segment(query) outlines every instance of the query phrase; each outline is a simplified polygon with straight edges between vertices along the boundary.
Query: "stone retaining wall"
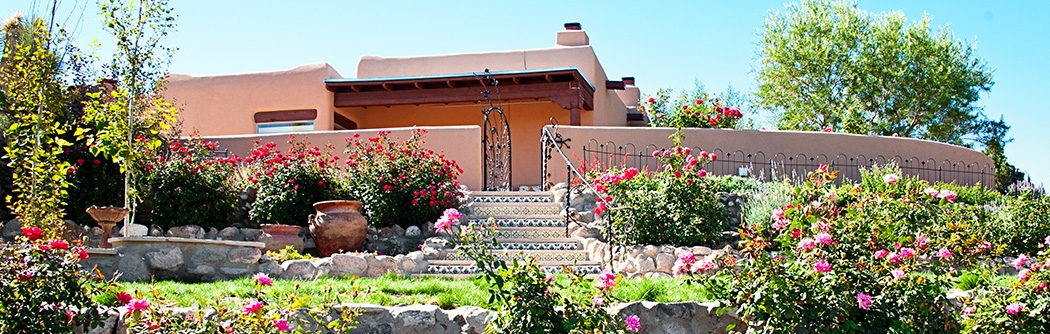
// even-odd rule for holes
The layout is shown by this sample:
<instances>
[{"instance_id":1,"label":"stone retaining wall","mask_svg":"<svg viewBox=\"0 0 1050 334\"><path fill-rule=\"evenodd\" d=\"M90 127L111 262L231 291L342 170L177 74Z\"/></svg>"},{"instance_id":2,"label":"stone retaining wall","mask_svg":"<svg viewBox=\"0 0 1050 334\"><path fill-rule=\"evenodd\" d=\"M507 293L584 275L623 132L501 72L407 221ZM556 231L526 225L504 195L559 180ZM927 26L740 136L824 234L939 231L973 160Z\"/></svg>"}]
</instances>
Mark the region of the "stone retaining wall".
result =
<instances>
[{"instance_id":1,"label":"stone retaining wall","mask_svg":"<svg viewBox=\"0 0 1050 334\"><path fill-rule=\"evenodd\" d=\"M433 305L396 306L390 307L367 304L344 304L337 307L329 317L334 320L340 307L351 307L358 311L355 328L348 333L355 334L391 333L406 334L482 334L489 321L496 315L491 311L471 305L450 310L445 310ZM637 315L642 328L640 333L663 334L698 333L727 333L726 327L731 324L736 324L734 330L741 331L746 330L734 312L730 311L720 316L714 311L718 308L718 303L699 303L693 302L671 303L635 302L619 304L606 309L609 313L615 314L618 319L623 319L629 315ZM118 323L118 316L114 314L103 322L104 326L87 332L93 334L126 334L126 329ZM303 326L308 331L312 330L307 326Z\"/></svg>"},{"instance_id":2,"label":"stone retaining wall","mask_svg":"<svg viewBox=\"0 0 1050 334\"><path fill-rule=\"evenodd\" d=\"M274 273L280 266L262 255L264 244L256 242L230 241L156 237L124 237L109 239L114 246L113 250L97 249L89 249L90 258L80 263L85 269L96 268L109 278L119 271L119 279L125 281L173 280L188 281L212 281L249 276L257 272Z\"/></svg>"}]
</instances>

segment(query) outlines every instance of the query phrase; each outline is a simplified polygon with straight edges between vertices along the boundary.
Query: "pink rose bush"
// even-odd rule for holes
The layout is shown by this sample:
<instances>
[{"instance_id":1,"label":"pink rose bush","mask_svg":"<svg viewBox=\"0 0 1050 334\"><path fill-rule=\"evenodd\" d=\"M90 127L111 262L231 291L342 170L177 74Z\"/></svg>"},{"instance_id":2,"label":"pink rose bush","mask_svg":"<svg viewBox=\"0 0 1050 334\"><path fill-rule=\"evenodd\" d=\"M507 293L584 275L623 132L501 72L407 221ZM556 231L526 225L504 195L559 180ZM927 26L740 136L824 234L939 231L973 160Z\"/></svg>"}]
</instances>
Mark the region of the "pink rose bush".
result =
<instances>
[{"instance_id":1,"label":"pink rose bush","mask_svg":"<svg viewBox=\"0 0 1050 334\"><path fill-rule=\"evenodd\" d=\"M1006 288L990 287L979 288L967 302L965 308L966 312L963 321L967 332L973 333L994 332L1029 333L1041 333L1050 328L1050 293L1048 286L1050 282L1050 244L1044 244L1035 256L1018 255L1012 264L1019 270L1017 282Z\"/></svg>"},{"instance_id":2,"label":"pink rose bush","mask_svg":"<svg viewBox=\"0 0 1050 334\"><path fill-rule=\"evenodd\" d=\"M741 260L734 266L729 266L719 274L732 280L727 304L740 307L740 316L762 332L888 332L926 331L932 328L962 328L957 310L942 297L953 287L958 275L956 268L975 266L992 252L980 249L983 241L973 228L957 223L980 209L957 202L951 190L926 191L928 183L906 176L892 165L862 172L862 180L857 184L836 184L837 171L821 168L809 173L807 182L794 188L794 203L774 210L767 222L755 222L741 231ZM681 259L683 269L689 259Z\"/></svg>"}]
</instances>

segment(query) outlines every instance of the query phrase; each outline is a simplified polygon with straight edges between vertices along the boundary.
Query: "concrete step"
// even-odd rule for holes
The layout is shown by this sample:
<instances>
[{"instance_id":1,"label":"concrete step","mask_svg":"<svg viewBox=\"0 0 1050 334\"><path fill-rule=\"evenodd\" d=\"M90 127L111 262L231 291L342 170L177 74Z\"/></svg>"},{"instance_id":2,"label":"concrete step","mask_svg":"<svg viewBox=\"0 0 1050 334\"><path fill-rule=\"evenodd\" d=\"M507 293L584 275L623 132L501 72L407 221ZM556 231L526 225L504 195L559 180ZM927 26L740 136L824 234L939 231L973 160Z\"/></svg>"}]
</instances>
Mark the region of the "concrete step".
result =
<instances>
[{"instance_id":1,"label":"concrete step","mask_svg":"<svg viewBox=\"0 0 1050 334\"><path fill-rule=\"evenodd\" d=\"M476 273L477 271L474 261L460 260L435 260L430 262L425 276L447 276L464 275L458 277L465 277ZM564 272L564 267L568 267L577 272L586 275L594 275L602 272L602 267L600 263L591 261L580 261L576 262L543 262L539 263L540 269L545 272L558 273Z\"/></svg>"},{"instance_id":2,"label":"concrete step","mask_svg":"<svg viewBox=\"0 0 1050 334\"><path fill-rule=\"evenodd\" d=\"M528 238L526 239L497 239L503 249L516 250L541 250L548 251L571 250L581 250L581 245L577 240L569 238Z\"/></svg>"},{"instance_id":3,"label":"concrete step","mask_svg":"<svg viewBox=\"0 0 1050 334\"><path fill-rule=\"evenodd\" d=\"M561 205L556 203L472 203L464 214L470 218L486 218L490 217L505 218L553 218L558 217L561 212Z\"/></svg>"},{"instance_id":4,"label":"concrete step","mask_svg":"<svg viewBox=\"0 0 1050 334\"><path fill-rule=\"evenodd\" d=\"M536 239L559 238L567 238L564 227L553 228L549 227L506 227L498 226L493 233L493 237L500 239Z\"/></svg>"},{"instance_id":5,"label":"concrete step","mask_svg":"<svg viewBox=\"0 0 1050 334\"><path fill-rule=\"evenodd\" d=\"M493 249L488 252L497 259L505 261L509 261L513 259L524 260L531 258L536 258L541 264L547 262L575 262L589 261L589 255L586 251L580 250L512 250L505 249L501 250ZM456 251L446 253L445 260L460 261L473 261L466 254Z\"/></svg>"},{"instance_id":6,"label":"concrete step","mask_svg":"<svg viewBox=\"0 0 1050 334\"><path fill-rule=\"evenodd\" d=\"M550 192L526 192L504 191L476 191L471 193L471 197L474 203L549 203L554 201Z\"/></svg>"},{"instance_id":7,"label":"concrete step","mask_svg":"<svg viewBox=\"0 0 1050 334\"><path fill-rule=\"evenodd\" d=\"M564 216L556 216L544 218L540 218L536 216L530 216L529 218L513 217L507 217L495 218L498 227L511 227L513 228L536 227L565 228L566 224ZM465 218L466 222L478 224L485 223L489 218Z\"/></svg>"}]
</instances>

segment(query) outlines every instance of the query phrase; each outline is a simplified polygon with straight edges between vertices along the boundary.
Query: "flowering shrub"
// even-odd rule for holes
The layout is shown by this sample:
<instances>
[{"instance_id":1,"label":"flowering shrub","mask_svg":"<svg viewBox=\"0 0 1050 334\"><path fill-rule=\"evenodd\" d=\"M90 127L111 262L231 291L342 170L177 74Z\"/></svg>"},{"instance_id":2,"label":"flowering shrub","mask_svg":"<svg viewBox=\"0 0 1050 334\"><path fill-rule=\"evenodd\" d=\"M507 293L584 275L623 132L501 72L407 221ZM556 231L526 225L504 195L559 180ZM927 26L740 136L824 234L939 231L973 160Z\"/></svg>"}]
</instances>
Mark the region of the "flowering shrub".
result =
<instances>
[{"instance_id":1,"label":"flowering shrub","mask_svg":"<svg viewBox=\"0 0 1050 334\"><path fill-rule=\"evenodd\" d=\"M1038 252L1045 237L1050 234L1050 198L1033 196L1032 193L1022 193L1016 195L1004 196L999 207L999 219L993 219L989 218L983 226L994 236L991 241L1004 247L1003 252L1007 254L1034 254Z\"/></svg>"},{"instance_id":2,"label":"flowering shrub","mask_svg":"<svg viewBox=\"0 0 1050 334\"><path fill-rule=\"evenodd\" d=\"M352 308L328 300L326 305L310 309L300 310L298 306L307 296L299 296L296 292L286 296L268 296L264 287L272 285L273 280L263 273L258 273L252 276L252 281L255 287L255 296L245 301L238 301L234 307L223 304L208 305L196 310L180 313L175 311L174 305L159 298L156 290L151 291L152 299L138 291L135 296L122 291L117 298L122 305L119 310L130 331L136 333L283 333L287 332L302 333L344 333L352 330L356 313Z\"/></svg>"},{"instance_id":3,"label":"flowering shrub","mask_svg":"<svg viewBox=\"0 0 1050 334\"><path fill-rule=\"evenodd\" d=\"M415 129L411 137L404 141L397 141L389 137L390 131L380 131L377 136L364 139L357 133L346 139L346 172L349 177L351 193L362 201L371 224L379 227L420 225L438 218L443 210L457 205L458 191L457 178L463 171L454 160L445 159L444 154L421 148L426 129Z\"/></svg>"},{"instance_id":4,"label":"flowering shrub","mask_svg":"<svg viewBox=\"0 0 1050 334\"><path fill-rule=\"evenodd\" d=\"M730 304L741 308L742 318L758 332L840 331L849 332L955 332L960 328L953 308L944 297L957 273L957 268L974 266L976 261L993 250L992 245L966 228L973 221L976 208L953 202L956 196L952 191L932 188L924 181L901 176L896 167L877 168L864 172L860 184L835 187L833 183L837 173L822 167L808 174L809 181L794 188L794 203L773 212L768 222L754 224L741 231L741 254L745 257L740 266L723 272L734 279L727 297Z\"/></svg>"},{"instance_id":5,"label":"flowering shrub","mask_svg":"<svg viewBox=\"0 0 1050 334\"><path fill-rule=\"evenodd\" d=\"M488 326L486 333L621 333L625 331L636 332L641 329L638 317L631 315L622 320L617 319L603 309L604 305L620 302L611 292L616 287L620 277L608 271L602 272L594 283L578 274L568 271L569 281L566 285L559 282L552 273L543 273L533 257L522 263L514 260L509 264L497 259L488 252L489 247L499 248L498 242L493 238L495 223L493 219L483 224L470 223L464 226L458 226L460 215L455 209L448 209L434 226L437 231L450 234L457 249L474 259L482 277L489 283L490 302L495 301L497 316Z\"/></svg>"},{"instance_id":6,"label":"flowering shrub","mask_svg":"<svg viewBox=\"0 0 1050 334\"><path fill-rule=\"evenodd\" d=\"M75 145L64 149L64 159L70 163L70 169L66 172L69 177L70 186L67 190L69 195L64 211L65 217L78 223L94 225L96 223L85 210L92 205L123 207L123 175L121 175L119 165L106 158L93 156L88 150L86 145Z\"/></svg>"},{"instance_id":7,"label":"flowering shrub","mask_svg":"<svg viewBox=\"0 0 1050 334\"><path fill-rule=\"evenodd\" d=\"M725 105L721 98L711 99L708 93L704 92L701 86L690 94L683 94L676 100L672 101L670 97L670 91L665 89L658 90L655 97L650 97L641 101L641 106L647 114L650 120L650 124L655 127L721 128L736 128L743 116L740 110L732 106Z\"/></svg>"},{"instance_id":8,"label":"flowering shrub","mask_svg":"<svg viewBox=\"0 0 1050 334\"><path fill-rule=\"evenodd\" d=\"M166 229L179 225L195 224L206 228L212 227L221 228L226 227L228 218L233 212L238 192L233 186L231 178L235 173L239 158L234 156L228 158L212 157L210 152L216 149L216 143L202 140L198 137L184 143L174 142L169 145L170 153L167 158L160 157L144 166L146 177L146 191L145 200L152 204L152 223Z\"/></svg>"},{"instance_id":9,"label":"flowering shrub","mask_svg":"<svg viewBox=\"0 0 1050 334\"><path fill-rule=\"evenodd\" d=\"M96 278L81 270L79 261L88 257L86 250L79 246L71 245L61 239L49 240L43 239L45 232L38 227L26 227L16 243L0 243L0 333L47 333L70 332L75 328L85 329L94 324L100 324L101 316L98 306L92 299L100 287Z\"/></svg>"},{"instance_id":10,"label":"flowering shrub","mask_svg":"<svg viewBox=\"0 0 1050 334\"><path fill-rule=\"evenodd\" d=\"M326 152L304 141L297 141L294 136L289 136L287 152L282 153L272 141L261 145L257 140L250 156L243 159L246 167L244 181L246 186L255 188L257 192L256 199L249 213L250 219L259 223L273 223L306 226L308 216L315 211L312 206L313 203L328 200L345 199L345 190L335 164L340 157L330 154L334 147L328 146Z\"/></svg>"},{"instance_id":11,"label":"flowering shrub","mask_svg":"<svg viewBox=\"0 0 1050 334\"><path fill-rule=\"evenodd\" d=\"M964 332L971 333L997 332L1004 333L1046 333L1050 328L1050 319L1047 315L1050 311L1050 251L1050 235L1047 235L1041 246L1043 250L1033 257L1022 254L1017 257L1013 264L1019 272L1017 282L1008 288L993 287L991 291L977 291L973 299L968 302L961 312L962 321L966 328Z\"/></svg>"},{"instance_id":12,"label":"flowering shrub","mask_svg":"<svg viewBox=\"0 0 1050 334\"><path fill-rule=\"evenodd\" d=\"M594 186L600 196L604 197L605 201L599 200L595 213L600 214L608 209L606 202L611 202L614 206L629 207L633 209L611 211L614 234L613 238L620 244L670 244L680 246L711 244L719 237L727 214L726 210L719 202L716 193L720 185L718 181L708 178L703 166L717 159L717 155L703 152L694 155L689 147L676 146L672 149L653 152L654 156L660 158L665 166L658 172L639 171L631 167L620 172L615 168L594 180Z\"/></svg>"}]
</instances>

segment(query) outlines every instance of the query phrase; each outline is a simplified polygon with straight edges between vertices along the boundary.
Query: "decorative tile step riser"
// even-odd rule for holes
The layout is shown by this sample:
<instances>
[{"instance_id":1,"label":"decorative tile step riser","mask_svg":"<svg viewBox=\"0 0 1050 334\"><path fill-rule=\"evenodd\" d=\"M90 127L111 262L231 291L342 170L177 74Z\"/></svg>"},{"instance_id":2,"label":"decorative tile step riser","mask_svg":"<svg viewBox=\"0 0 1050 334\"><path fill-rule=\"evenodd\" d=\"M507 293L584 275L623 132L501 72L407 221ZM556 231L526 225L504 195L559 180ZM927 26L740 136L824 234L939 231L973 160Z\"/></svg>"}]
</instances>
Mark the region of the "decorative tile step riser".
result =
<instances>
[{"instance_id":1,"label":"decorative tile step riser","mask_svg":"<svg viewBox=\"0 0 1050 334\"><path fill-rule=\"evenodd\" d=\"M501 249L516 250L544 250L548 251L569 250L579 250L579 244L575 242L558 243L540 242L500 242Z\"/></svg>"},{"instance_id":2,"label":"decorative tile step riser","mask_svg":"<svg viewBox=\"0 0 1050 334\"><path fill-rule=\"evenodd\" d=\"M446 275L469 274L477 273L478 270L476 266L472 265L430 265L427 270L427 274ZM573 270L580 274L587 275L594 275L599 274L602 270L601 265L583 265L581 266L568 266ZM542 266L541 264L540 268L543 272L556 273L563 273L563 266Z\"/></svg>"},{"instance_id":3,"label":"decorative tile step riser","mask_svg":"<svg viewBox=\"0 0 1050 334\"><path fill-rule=\"evenodd\" d=\"M551 203L553 198L549 195L539 195L537 196L473 196L473 203Z\"/></svg>"},{"instance_id":4,"label":"decorative tile step riser","mask_svg":"<svg viewBox=\"0 0 1050 334\"><path fill-rule=\"evenodd\" d=\"M531 229L527 230L523 229L505 229L497 228L495 231L495 238L500 239L525 239L548 238L566 238L565 229Z\"/></svg>"},{"instance_id":5,"label":"decorative tile step riser","mask_svg":"<svg viewBox=\"0 0 1050 334\"><path fill-rule=\"evenodd\" d=\"M547 219L537 218L495 218L498 227L543 227L564 228L566 224L564 218L551 218ZM481 218L470 218L466 220L470 223L481 224L487 222L487 219Z\"/></svg>"},{"instance_id":6,"label":"decorative tile step riser","mask_svg":"<svg viewBox=\"0 0 1050 334\"><path fill-rule=\"evenodd\" d=\"M480 217L499 216L521 216L544 215L558 215L561 211L560 207L556 205L546 205L542 206L473 206L469 208L468 216Z\"/></svg>"},{"instance_id":7,"label":"decorative tile step riser","mask_svg":"<svg viewBox=\"0 0 1050 334\"><path fill-rule=\"evenodd\" d=\"M524 254L511 251L509 252L496 252L491 254L498 260L507 261L514 259L521 261L534 257L541 262L573 262L590 261L587 252L557 252L537 254L538 253ZM445 260L452 261L471 261L473 259L460 252L451 252L446 255Z\"/></svg>"}]
</instances>

